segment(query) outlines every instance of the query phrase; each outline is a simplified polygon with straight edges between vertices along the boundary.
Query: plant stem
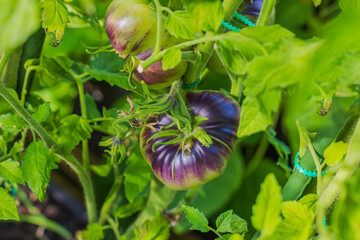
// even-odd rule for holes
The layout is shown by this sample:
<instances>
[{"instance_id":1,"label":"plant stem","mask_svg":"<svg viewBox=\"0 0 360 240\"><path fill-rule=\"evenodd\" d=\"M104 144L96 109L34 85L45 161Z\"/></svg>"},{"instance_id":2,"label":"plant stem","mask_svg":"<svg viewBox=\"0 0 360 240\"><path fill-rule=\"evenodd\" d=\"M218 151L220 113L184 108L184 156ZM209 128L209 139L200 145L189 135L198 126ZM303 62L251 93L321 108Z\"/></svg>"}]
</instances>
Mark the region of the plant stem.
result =
<instances>
[{"instance_id":1,"label":"plant stem","mask_svg":"<svg viewBox=\"0 0 360 240\"><path fill-rule=\"evenodd\" d=\"M154 51L152 55L155 55L159 53L161 48L161 42L162 24L162 7L159 1L160 0L154 0L155 6L156 4L157 18L157 28L156 43Z\"/></svg>"},{"instance_id":2,"label":"plant stem","mask_svg":"<svg viewBox=\"0 0 360 240\"><path fill-rule=\"evenodd\" d=\"M1 78L2 74L7 62L11 55L13 51L14 50L10 50L6 52L5 53L1 61L0 66L0 80L1 82Z\"/></svg>"},{"instance_id":3,"label":"plant stem","mask_svg":"<svg viewBox=\"0 0 360 240\"><path fill-rule=\"evenodd\" d=\"M323 192L327 192L321 196L319 200L319 204L325 209L331 206L331 205L336 199L340 191L342 186L346 180L352 176L360 162L360 122L359 118L358 118L355 130L350 141L347 153L344 160L343 167L339 169L335 176Z\"/></svg>"},{"instance_id":4,"label":"plant stem","mask_svg":"<svg viewBox=\"0 0 360 240\"><path fill-rule=\"evenodd\" d=\"M118 223L115 222L112 218L108 217L107 221L108 221L114 233L117 240L120 240L122 238L120 233L118 229L119 225L118 227Z\"/></svg>"},{"instance_id":5,"label":"plant stem","mask_svg":"<svg viewBox=\"0 0 360 240\"><path fill-rule=\"evenodd\" d=\"M64 227L56 222L49 219L42 215L20 215L20 221L29 223L45 227L46 229L56 233L63 237L65 239L70 239L72 238L72 234Z\"/></svg>"},{"instance_id":6,"label":"plant stem","mask_svg":"<svg viewBox=\"0 0 360 240\"><path fill-rule=\"evenodd\" d=\"M0 157L0 162L2 162L8 159L13 155L9 153L10 154L7 154L3 156Z\"/></svg>"},{"instance_id":7,"label":"plant stem","mask_svg":"<svg viewBox=\"0 0 360 240\"><path fill-rule=\"evenodd\" d=\"M209 42L213 43L214 41L229 38L235 38L231 36L217 35L210 34L207 36L205 36L201 38L188 41L173 46L173 48L178 48L180 49L190 47L197 44L202 43L209 43ZM145 69L149 67L156 62L161 60L164 56L167 50L166 48L165 50L163 50L157 54L151 56L147 59L138 67L138 71L141 72ZM203 59L200 56L199 59Z\"/></svg>"},{"instance_id":8,"label":"plant stem","mask_svg":"<svg viewBox=\"0 0 360 240\"><path fill-rule=\"evenodd\" d=\"M2 96L18 113L29 125L32 129L36 131L39 136L44 140L48 148L55 148L58 152L62 152L61 149L52 138L45 130L31 115L27 110L23 108L19 102L14 97L5 87L0 81L0 96Z\"/></svg>"},{"instance_id":9,"label":"plant stem","mask_svg":"<svg viewBox=\"0 0 360 240\"><path fill-rule=\"evenodd\" d=\"M88 173L84 170L79 162L71 154L67 157L64 156L60 154L56 154L56 155L69 165L74 171L78 176L83 188L84 192L87 211L88 215L88 219L89 223L92 223L96 221L97 216L96 201L92 183L91 179Z\"/></svg>"},{"instance_id":10,"label":"plant stem","mask_svg":"<svg viewBox=\"0 0 360 240\"><path fill-rule=\"evenodd\" d=\"M104 203L102 207L100 212L99 223L100 224L102 225L105 222L109 212L116 198L118 192L120 188L123 181L123 176L119 173L117 161L114 161L113 167L114 173L114 182Z\"/></svg>"},{"instance_id":11,"label":"plant stem","mask_svg":"<svg viewBox=\"0 0 360 240\"><path fill-rule=\"evenodd\" d=\"M67 163L77 174L79 178L84 190L85 198L88 214L90 224L96 220L96 208L95 197L90 177L84 170L79 162L71 155L67 156L66 155L63 150L47 132L31 115L27 110L23 108L20 104L14 97L5 87L1 81L0 84L0 96L2 96L17 112L29 125L44 141L49 149L55 149L57 155Z\"/></svg>"},{"instance_id":12,"label":"plant stem","mask_svg":"<svg viewBox=\"0 0 360 240\"><path fill-rule=\"evenodd\" d=\"M192 51L183 51L181 55L181 60L184 61L188 61L194 63L198 61L200 57L197 55Z\"/></svg>"},{"instance_id":13,"label":"plant stem","mask_svg":"<svg viewBox=\"0 0 360 240\"><path fill-rule=\"evenodd\" d=\"M267 150L269 145L268 138L266 133L264 133L255 154L249 163L249 164L245 172L246 176L244 177L246 178L249 176L255 171L262 160Z\"/></svg>"},{"instance_id":14,"label":"plant stem","mask_svg":"<svg viewBox=\"0 0 360 240\"><path fill-rule=\"evenodd\" d=\"M20 102L23 107L25 105L25 101L27 92L27 87L29 78L31 71L36 69L36 67L34 66L27 68L26 71L24 79L24 83L22 88Z\"/></svg>"},{"instance_id":15,"label":"plant stem","mask_svg":"<svg viewBox=\"0 0 360 240\"><path fill-rule=\"evenodd\" d=\"M276 0L264 0L259 16L257 20L256 26L266 26L268 22L272 12L275 6L276 2Z\"/></svg>"},{"instance_id":16,"label":"plant stem","mask_svg":"<svg viewBox=\"0 0 360 240\"><path fill-rule=\"evenodd\" d=\"M38 215L40 214L39 210L35 207L28 197L26 193L19 187L16 194L17 198L26 206L28 210L31 215Z\"/></svg>"},{"instance_id":17,"label":"plant stem","mask_svg":"<svg viewBox=\"0 0 360 240\"><path fill-rule=\"evenodd\" d=\"M84 86L80 79L82 78L78 78L77 80L76 78L76 82L79 94L79 98L81 110L81 114L83 118L87 119L87 113L86 102L84 92ZM88 173L90 172L89 163L89 153L88 140L86 139L82 141L82 161L84 170Z\"/></svg>"},{"instance_id":18,"label":"plant stem","mask_svg":"<svg viewBox=\"0 0 360 240\"><path fill-rule=\"evenodd\" d=\"M188 69L185 75L184 76L184 81L186 85L191 84L198 79L201 73L212 55L214 51L213 44L213 42L209 42L203 45L198 45L196 48L197 51L200 52L202 57L200 62L193 64L189 64ZM235 12L239 7L243 1L244 0L224 0L222 5L224 10L224 20L227 21L231 20L232 17ZM222 33L224 32L224 28L220 26L217 32ZM213 33L208 33L204 36L206 37L212 34Z\"/></svg>"}]
</instances>

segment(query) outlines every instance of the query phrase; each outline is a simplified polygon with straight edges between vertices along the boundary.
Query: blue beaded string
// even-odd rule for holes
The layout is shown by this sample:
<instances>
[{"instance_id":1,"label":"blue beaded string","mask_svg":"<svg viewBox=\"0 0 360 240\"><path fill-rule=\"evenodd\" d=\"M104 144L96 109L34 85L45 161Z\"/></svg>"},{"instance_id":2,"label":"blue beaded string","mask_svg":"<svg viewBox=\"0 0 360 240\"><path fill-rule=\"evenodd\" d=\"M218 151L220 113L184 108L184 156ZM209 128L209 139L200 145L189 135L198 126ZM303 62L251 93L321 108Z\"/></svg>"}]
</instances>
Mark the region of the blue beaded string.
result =
<instances>
[{"instance_id":1,"label":"blue beaded string","mask_svg":"<svg viewBox=\"0 0 360 240\"><path fill-rule=\"evenodd\" d=\"M299 163L299 161L297 161L299 157L299 153L298 151L295 157L295 164L296 170L297 168L300 172L301 173L307 176L312 177L317 177L317 172L315 171L309 171L303 168ZM326 227L326 218L324 217L323 220L323 224L325 230ZM328 171L322 171L321 175L323 175Z\"/></svg>"},{"instance_id":2,"label":"blue beaded string","mask_svg":"<svg viewBox=\"0 0 360 240\"><path fill-rule=\"evenodd\" d=\"M200 80L198 78L196 81L191 84L185 85L182 86L183 89L190 89L195 87L199 84Z\"/></svg>"},{"instance_id":3,"label":"blue beaded string","mask_svg":"<svg viewBox=\"0 0 360 240\"><path fill-rule=\"evenodd\" d=\"M234 26L227 22L223 20L221 24L227 28L235 32L239 32L241 30L235 26Z\"/></svg>"},{"instance_id":4,"label":"blue beaded string","mask_svg":"<svg viewBox=\"0 0 360 240\"><path fill-rule=\"evenodd\" d=\"M303 168L300 164L298 160L299 156L299 152L297 152L297 155L296 153L294 164L295 162L295 168L301 173L305 175L311 177L315 177L313 178L317 177L317 172L315 171L309 171ZM322 171L321 175L323 175L328 171Z\"/></svg>"},{"instance_id":5,"label":"blue beaded string","mask_svg":"<svg viewBox=\"0 0 360 240\"><path fill-rule=\"evenodd\" d=\"M244 16L236 12L235 12L233 16L237 18L245 23L249 26L252 27L252 26L256 26L257 25L250 20ZM234 26L231 24L223 20L221 24L227 28L235 32L239 32L241 30L235 26Z\"/></svg>"},{"instance_id":6,"label":"blue beaded string","mask_svg":"<svg viewBox=\"0 0 360 240\"><path fill-rule=\"evenodd\" d=\"M257 25L250 20L244 16L236 12L234 13L234 17L235 17L247 24L247 25L251 27L255 26Z\"/></svg>"}]
</instances>

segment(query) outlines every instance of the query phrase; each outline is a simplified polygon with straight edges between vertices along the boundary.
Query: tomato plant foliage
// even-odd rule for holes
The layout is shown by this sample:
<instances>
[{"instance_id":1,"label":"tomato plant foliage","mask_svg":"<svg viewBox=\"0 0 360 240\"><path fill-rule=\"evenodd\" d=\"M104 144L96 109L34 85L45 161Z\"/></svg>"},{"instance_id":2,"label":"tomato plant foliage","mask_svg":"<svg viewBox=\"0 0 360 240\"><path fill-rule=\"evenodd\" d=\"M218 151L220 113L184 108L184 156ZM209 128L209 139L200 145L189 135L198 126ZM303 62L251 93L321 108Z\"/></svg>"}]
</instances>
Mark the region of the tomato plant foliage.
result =
<instances>
[{"instance_id":1,"label":"tomato plant foliage","mask_svg":"<svg viewBox=\"0 0 360 240\"><path fill-rule=\"evenodd\" d=\"M0 14L0 160L0 220L24 221L40 225L68 240L73 233L34 208L24 189L29 188L40 202L46 201L48 185L57 183L50 180L52 171L64 171L66 164L76 176L81 187L88 220L87 229L79 229L76 238L87 240L116 239L120 240L170 239L174 234L183 237L189 230L210 234L215 239L357 239L359 234L358 186L360 155L360 69L360 3L356 0L323 1L227 0L90 0L2 0Z\"/></svg>"}]
</instances>

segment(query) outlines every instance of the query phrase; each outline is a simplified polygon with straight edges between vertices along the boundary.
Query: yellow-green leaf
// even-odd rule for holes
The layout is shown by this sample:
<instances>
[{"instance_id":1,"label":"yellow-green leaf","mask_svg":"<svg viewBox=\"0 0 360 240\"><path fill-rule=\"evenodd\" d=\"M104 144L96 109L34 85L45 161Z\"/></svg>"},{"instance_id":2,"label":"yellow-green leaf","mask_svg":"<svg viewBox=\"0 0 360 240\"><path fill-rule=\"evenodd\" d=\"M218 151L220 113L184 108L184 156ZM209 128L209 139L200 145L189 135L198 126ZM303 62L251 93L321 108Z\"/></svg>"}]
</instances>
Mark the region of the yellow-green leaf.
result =
<instances>
[{"instance_id":1,"label":"yellow-green leaf","mask_svg":"<svg viewBox=\"0 0 360 240\"><path fill-rule=\"evenodd\" d=\"M349 144L342 141L338 142L334 142L329 146L325 149L324 154L326 164L330 166L334 166L336 164L341 160L342 160L347 151L348 147Z\"/></svg>"}]
</instances>

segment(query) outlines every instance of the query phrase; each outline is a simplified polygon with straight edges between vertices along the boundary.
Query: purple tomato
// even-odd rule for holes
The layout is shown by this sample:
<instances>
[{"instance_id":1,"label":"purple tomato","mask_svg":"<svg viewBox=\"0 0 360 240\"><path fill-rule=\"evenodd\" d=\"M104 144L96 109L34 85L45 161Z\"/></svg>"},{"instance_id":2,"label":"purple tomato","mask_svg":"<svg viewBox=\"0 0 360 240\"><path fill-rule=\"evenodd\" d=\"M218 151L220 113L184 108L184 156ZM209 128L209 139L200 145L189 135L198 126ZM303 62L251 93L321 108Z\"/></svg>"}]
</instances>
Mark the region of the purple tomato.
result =
<instances>
[{"instance_id":1,"label":"purple tomato","mask_svg":"<svg viewBox=\"0 0 360 240\"><path fill-rule=\"evenodd\" d=\"M194 125L191 133L187 133L179 131L174 136L160 137L152 137L156 134L166 131L178 131L176 125L166 129L166 127L173 122L172 118L166 114L151 117L146 121L149 123L156 123L153 129L146 127L142 129L140 146L145 159L147 160L156 176L166 185L172 189L183 190L195 187L203 184L217 177L223 172L232 153L233 146L237 140L237 131L239 123L240 113L240 109L239 105L236 101L220 92L212 91L191 91L186 94L188 107L193 118L199 117L203 120ZM212 142L208 147L196 137L192 138L186 138L193 133L200 132L205 132ZM184 138L188 141L170 144L168 142L177 138Z\"/></svg>"}]
</instances>

